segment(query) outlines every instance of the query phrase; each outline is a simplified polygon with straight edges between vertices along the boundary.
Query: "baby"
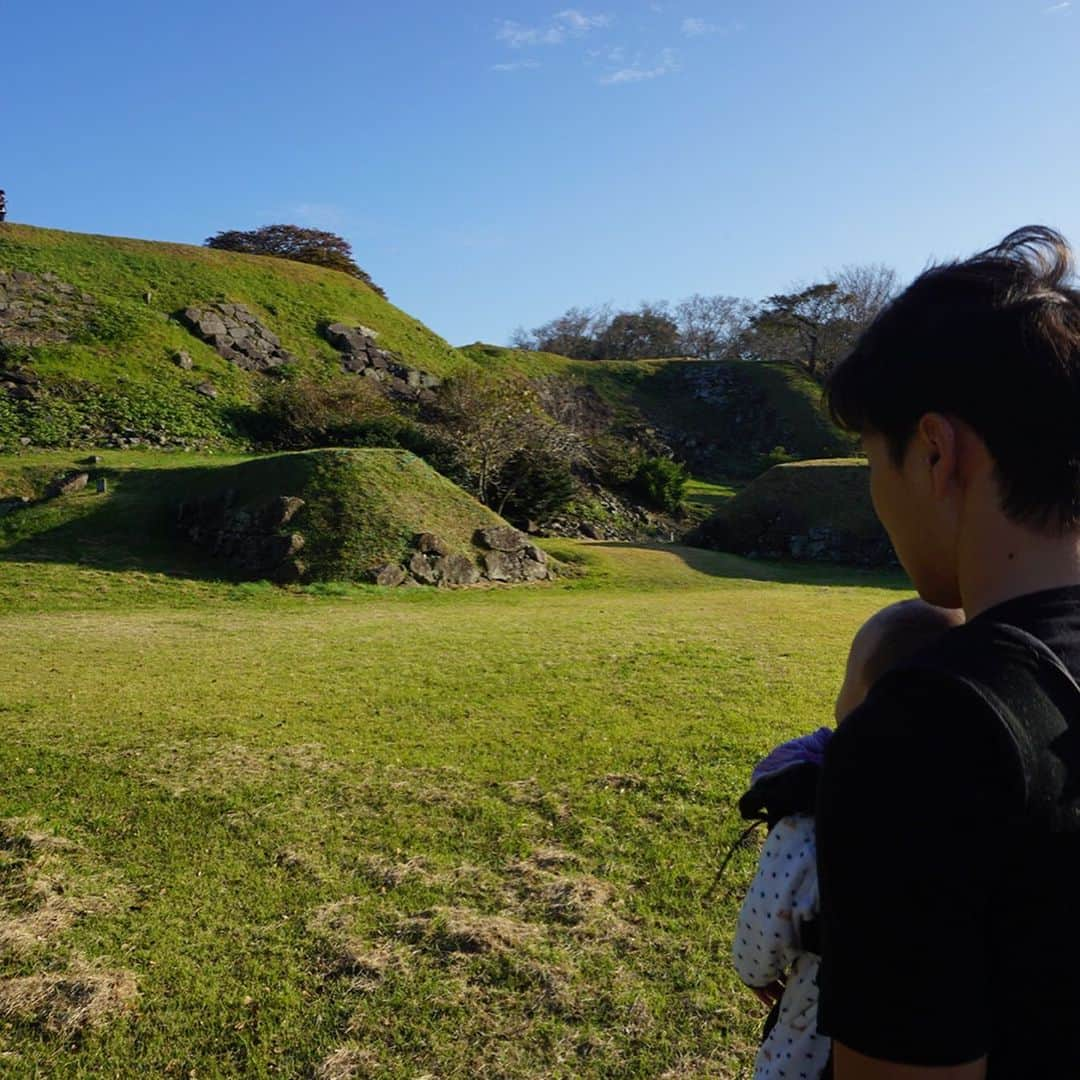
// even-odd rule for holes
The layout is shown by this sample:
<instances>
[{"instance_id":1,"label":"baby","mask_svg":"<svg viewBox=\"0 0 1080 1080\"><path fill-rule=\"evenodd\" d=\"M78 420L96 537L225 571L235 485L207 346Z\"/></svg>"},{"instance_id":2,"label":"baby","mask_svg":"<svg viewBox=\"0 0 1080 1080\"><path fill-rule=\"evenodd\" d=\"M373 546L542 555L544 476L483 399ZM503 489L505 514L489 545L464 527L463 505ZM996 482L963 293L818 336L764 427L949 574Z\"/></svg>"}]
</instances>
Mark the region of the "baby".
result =
<instances>
[{"instance_id":1,"label":"baby","mask_svg":"<svg viewBox=\"0 0 1080 1080\"><path fill-rule=\"evenodd\" d=\"M743 817L767 820L769 832L760 857L758 870L741 909L733 950L737 974L772 1009L755 1063L754 1080L801 1077L818 1078L828 1074L830 1039L817 1035L817 973L819 961L817 938L818 892L814 814L818 776L831 729L823 728L777 747L753 771L750 788L739 802ZM964 621L962 612L937 608L917 599L891 605L874 615L857 632L850 649L844 682L836 703L835 715L838 723L863 701L872 686L886 671L902 663Z\"/></svg>"}]
</instances>

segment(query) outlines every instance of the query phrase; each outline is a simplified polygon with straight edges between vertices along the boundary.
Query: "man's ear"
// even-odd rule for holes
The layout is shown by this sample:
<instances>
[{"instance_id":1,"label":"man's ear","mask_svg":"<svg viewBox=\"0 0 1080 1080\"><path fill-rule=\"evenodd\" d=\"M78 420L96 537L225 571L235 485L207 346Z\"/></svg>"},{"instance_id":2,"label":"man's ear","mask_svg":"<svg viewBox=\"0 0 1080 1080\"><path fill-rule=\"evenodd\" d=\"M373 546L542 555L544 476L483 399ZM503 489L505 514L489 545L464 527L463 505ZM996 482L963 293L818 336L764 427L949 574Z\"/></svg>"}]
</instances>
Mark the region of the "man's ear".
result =
<instances>
[{"instance_id":1,"label":"man's ear","mask_svg":"<svg viewBox=\"0 0 1080 1080\"><path fill-rule=\"evenodd\" d=\"M913 464L916 469L925 470L934 494L940 497L948 493L956 485L958 466L958 435L956 425L953 420L941 413L926 413L919 420L911 449L915 457Z\"/></svg>"}]
</instances>

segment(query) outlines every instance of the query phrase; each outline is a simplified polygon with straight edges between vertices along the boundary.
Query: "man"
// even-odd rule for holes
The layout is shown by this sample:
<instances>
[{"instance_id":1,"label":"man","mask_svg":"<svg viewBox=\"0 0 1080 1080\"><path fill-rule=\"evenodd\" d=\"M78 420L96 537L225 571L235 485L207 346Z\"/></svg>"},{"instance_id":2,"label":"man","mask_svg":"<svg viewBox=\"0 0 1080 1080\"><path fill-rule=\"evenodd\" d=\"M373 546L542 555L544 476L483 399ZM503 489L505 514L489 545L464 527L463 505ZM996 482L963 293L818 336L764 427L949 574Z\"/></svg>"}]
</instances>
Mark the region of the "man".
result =
<instances>
[{"instance_id":1,"label":"man","mask_svg":"<svg viewBox=\"0 0 1080 1080\"><path fill-rule=\"evenodd\" d=\"M830 378L827 397L835 421L860 434L869 462L873 504L920 596L935 606L965 609L969 624L920 655L920 667L883 680L839 728L826 755L817 814L822 915L819 1029L833 1039L836 1080L990 1080L1080 1077L1080 935L1073 926L1080 887L1080 693L1059 665L1080 676L1080 292L1071 286L1071 254L1063 238L1048 228L1028 227L972 259L930 268L882 313ZM990 651L988 628L1002 625L1034 637L1032 675L1011 671L1012 654L969 656L1007 684L1030 688L1009 730L990 706L949 674L961 641ZM1057 725L1053 739L1035 738L1049 724ZM1067 686L1048 689L1057 670Z\"/></svg>"},{"instance_id":2,"label":"man","mask_svg":"<svg viewBox=\"0 0 1080 1080\"><path fill-rule=\"evenodd\" d=\"M6 220L7 205L6 202L6 193L0 188L0 224Z\"/></svg>"}]
</instances>

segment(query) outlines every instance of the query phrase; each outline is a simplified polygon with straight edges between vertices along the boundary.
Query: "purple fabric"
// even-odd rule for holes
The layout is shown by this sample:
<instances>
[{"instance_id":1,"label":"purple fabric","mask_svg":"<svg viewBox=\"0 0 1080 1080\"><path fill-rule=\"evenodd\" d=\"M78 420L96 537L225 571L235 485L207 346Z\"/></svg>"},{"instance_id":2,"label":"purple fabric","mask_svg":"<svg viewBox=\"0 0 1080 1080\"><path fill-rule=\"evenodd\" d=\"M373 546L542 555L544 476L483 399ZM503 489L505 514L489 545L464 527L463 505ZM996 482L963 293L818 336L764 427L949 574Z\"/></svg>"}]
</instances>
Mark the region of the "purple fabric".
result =
<instances>
[{"instance_id":1,"label":"purple fabric","mask_svg":"<svg viewBox=\"0 0 1080 1080\"><path fill-rule=\"evenodd\" d=\"M794 765L810 762L821 767L826 746L834 732L831 728L823 727L813 733L795 738L779 745L756 766L752 774L752 783Z\"/></svg>"}]
</instances>

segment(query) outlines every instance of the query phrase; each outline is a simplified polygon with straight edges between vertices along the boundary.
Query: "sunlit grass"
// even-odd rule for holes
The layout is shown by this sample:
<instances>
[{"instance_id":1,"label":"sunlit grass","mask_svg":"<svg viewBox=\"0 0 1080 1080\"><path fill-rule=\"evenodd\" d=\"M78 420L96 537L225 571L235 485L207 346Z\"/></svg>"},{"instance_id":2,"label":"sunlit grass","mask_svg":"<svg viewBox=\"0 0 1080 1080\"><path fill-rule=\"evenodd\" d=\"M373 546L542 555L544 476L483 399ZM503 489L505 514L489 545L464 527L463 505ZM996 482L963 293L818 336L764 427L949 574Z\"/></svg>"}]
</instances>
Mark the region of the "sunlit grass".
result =
<instances>
[{"instance_id":1,"label":"sunlit grass","mask_svg":"<svg viewBox=\"0 0 1080 1080\"><path fill-rule=\"evenodd\" d=\"M5 1076L309 1076L336 1051L363 1076L745 1076L761 1016L754 999L738 987L726 959L739 888L751 871L752 854L740 855L714 900L704 900L720 858L742 827L734 807L752 762L776 740L827 720L850 634L868 613L897 596L902 581L833 570L779 569L696 550L552 542L551 550L588 574L550 586L454 593L420 590L397 594L360 586L293 591L61 565L0 563L5 692L0 703L0 816L29 818L80 846L53 854L52 870L104 899L29 955L0 957L5 977L85 963L136 976L140 1007L70 1038L49 1034L30 1018L0 1020L0 1065Z\"/></svg>"}]
</instances>

